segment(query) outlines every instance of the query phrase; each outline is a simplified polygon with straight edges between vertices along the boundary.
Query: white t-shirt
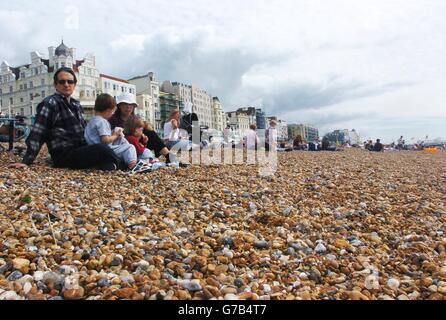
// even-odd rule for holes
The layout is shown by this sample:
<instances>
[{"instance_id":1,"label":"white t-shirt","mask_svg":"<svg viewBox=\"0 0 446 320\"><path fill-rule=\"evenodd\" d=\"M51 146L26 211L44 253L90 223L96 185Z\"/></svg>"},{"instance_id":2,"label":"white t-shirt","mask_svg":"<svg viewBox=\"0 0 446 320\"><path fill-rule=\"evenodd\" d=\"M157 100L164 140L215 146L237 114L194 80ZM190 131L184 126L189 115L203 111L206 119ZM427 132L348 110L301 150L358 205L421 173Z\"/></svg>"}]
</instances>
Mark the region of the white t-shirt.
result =
<instances>
[{"instance_id":1,"label":"white t-shirt","mask_svg":"<svg viewBox=\"0 0 446 320\"><path fill-rule=\"evenodd\" d=\"M257 144L259 143L259 139L255 130L250 129L247 134L245 138L246 146L249 149L255 149Z\"/></svg>"},{"instance_id":2,"label":"white t-shirt","mask_svg":"<svg viewBox=\"0 0 446 320\"><path fill-rule=\"evenodd\" d=\"M172 121L169 121L164 124L164 139L170 141L178 141L180 138L180 132L179 128L173 130Z\"/></svg>"}]
</instances>

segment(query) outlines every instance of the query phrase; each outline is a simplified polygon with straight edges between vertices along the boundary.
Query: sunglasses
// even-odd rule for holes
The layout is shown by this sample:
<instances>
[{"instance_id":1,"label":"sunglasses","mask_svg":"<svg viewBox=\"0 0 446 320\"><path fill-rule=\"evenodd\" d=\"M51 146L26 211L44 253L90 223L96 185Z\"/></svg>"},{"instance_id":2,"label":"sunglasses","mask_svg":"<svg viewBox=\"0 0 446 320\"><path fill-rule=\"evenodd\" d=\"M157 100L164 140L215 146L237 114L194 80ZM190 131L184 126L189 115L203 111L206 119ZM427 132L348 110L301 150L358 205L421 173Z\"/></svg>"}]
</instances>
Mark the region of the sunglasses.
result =
<instances>
[{"instance_id":1,"label":"sunglasses","mask_svg":"<svg viewBox=\"0 0 446 320\"><path fill-rule=\"evenodd\" d=\"M60 85L65 85L67 83L70 85L72 85L76 83L74 80L59 80L56 82Z\"/></svg>"}]
</instances>

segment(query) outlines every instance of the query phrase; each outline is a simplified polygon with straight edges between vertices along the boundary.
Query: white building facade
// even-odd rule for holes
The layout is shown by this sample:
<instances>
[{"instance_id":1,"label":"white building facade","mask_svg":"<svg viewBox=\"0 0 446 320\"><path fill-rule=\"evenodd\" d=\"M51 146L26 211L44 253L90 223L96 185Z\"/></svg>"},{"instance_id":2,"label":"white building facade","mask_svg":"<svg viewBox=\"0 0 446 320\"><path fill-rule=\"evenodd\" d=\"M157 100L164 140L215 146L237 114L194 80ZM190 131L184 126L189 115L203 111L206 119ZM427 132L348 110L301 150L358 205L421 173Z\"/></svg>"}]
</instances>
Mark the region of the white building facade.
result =
<instances>
[{"instance_id":1,"label":"white building facade","mask_svg":"<svg viewBox=\"0 0 446 320\"><path fill-rule=\"evenodd\" d=\"M218 131L223 132L223 131L227 124L226 121L226 114L223 110L223 107L221 103L218 98L219 97L215 97L213 98L212 119L212 128Z\"/></svg>"},{"instance_id":2,"label":"white building facade","mask_svg":"<svg viewBox=\"0 0 446 320\"><path fill-rule=\"evenodd\" d=\"M96 60L94 54L88 54L81 60L76 59L76 48L68 48L63 42L56 48L52 46L48 48L48 58L43 57L39 52L31 52L31 63L16 67L11 67L5 60L0 67L0 110L4 113L20 114L26 116L33 116L36 111L36 107L46 96L51 95L55 92L53 78L55 71L62 67L72 68L76 75L78 82L72 97L79 100L85 111L87 119L93 114L94 103L97 95L103 92L109 93L114 96L123 90L134 94L135 87L124 83L119 79L115 78L120 85L119 89L113 90L113 84L115 80L106 78L114 78L105 75L101 76L96 66ZM106 83L110 82L110 88Z\"/></svg>"},{"instance_id":3,"label":"white building facade","mask_svg":"<svg viewBox=\"0 0 446 320\"><path fill-rule=\"evenodd\" d=\"M152 125L155 130L161 130L160 106L160 102L159 98L160 92L160 85L155 76L154 72L149 72L147 75L135 77L128 80L131 84L135 85L136 89L136 99L139 107L137 109L136 114L142 117Z\"/></svg>"},{"instance_id":4,"label":"white building facade","mask_svg":"<svg viewBox=\"0 0 446 320\"><path fill-rule=\"evenodd\" d=\"M190 85L177 82L171 83L174 92L167 92L176 94L184 106L187 101L193 104L193 111L197 114L199 121L200 125L208 126L211 129L217 129L213 127L213 100L212 96L208 94L205 90L193 85ZM170 86L166 85L165 88Z\"/></svg>"},{"instance_id":5,"label":"white building facade","mask_svg":"<svg viewBox=\"0 0 446 320\"><path fill-rule=\"evenodd\" d=\"M235 112L228 112L227 114L228 120L228 124L231 128L233 133L237 136L241 138L243 138L247 133L249 129L250 123L250 117L246 113L233 111Z\"/></svg>"}]
</instances>

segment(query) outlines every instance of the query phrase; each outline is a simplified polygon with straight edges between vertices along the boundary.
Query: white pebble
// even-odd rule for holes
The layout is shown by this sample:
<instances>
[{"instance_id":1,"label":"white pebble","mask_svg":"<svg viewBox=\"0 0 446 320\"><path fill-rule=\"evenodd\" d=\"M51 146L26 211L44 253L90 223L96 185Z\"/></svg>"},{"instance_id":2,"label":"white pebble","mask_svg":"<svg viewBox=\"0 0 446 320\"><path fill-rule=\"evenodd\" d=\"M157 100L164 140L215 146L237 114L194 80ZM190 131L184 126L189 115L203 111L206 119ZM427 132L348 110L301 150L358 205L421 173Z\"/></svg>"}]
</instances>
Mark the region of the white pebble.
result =
<instances>
[{"instance_id":1,"label":"white pebble","mask_svg":"<svg viewBox=\"0 0 446 320\"><path fill-rule=\"evenodd\" d=\"M387 285L390 289L395 290L399 289L400 283L397 279L394 278L390 278L387 283Z\"/></svg>"},{"instance_id":2,"label":"white pebble","mask_svg":"<svg viewBox=\"0 0 446 320\"><path fill-rule=\"evenodd\" d=\"M239 300L237 296L234 294L226 294L224 298L224 300Z\"/></svg>"}]
</instances>

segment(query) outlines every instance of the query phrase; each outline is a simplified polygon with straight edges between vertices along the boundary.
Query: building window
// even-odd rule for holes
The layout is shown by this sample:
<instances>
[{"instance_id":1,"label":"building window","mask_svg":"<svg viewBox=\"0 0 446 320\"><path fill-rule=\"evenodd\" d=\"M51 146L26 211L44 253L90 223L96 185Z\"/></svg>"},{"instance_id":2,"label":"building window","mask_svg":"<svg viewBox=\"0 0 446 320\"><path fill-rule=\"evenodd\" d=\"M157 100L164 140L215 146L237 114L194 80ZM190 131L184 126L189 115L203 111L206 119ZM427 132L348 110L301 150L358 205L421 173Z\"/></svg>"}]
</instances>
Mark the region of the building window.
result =
<instances>
[{"instance_id":1,"label":"building window","mask_svg":"<svg viewBox=\"0 0 446 320\"><path fill-rule=\"evenodd\" d=\"M20 115L23 116L24 116L24 108L21 108L20 111Z\"/></svg>"},{"instance_id":2,"label":"building window","mask_svg":"<svg viewBox=\"0 0 446 320\"><path fill-rule=\"evenodd\" d=\"M90 97L90 91L88 90L86 90L86 96L89 97Z\"/></svg>"},{"instance_id":3,"label":"building window","mask_svg":"<svg viewBox=\"0 0 446 320\"><path fill-rule=\"evenodd\" d=\"M27 83L24 84L24 89L27 90L28 86L27 88Z\"/></svg>"},{"instance_id":4,"label":"building window","mask_svg":"<svg viewBox=\"0 0 446 320\"><path fill-rule=\"evenodd\" d=\"M125 87L121 86L121 92L124 92L124 88Z\"/></svg>"},{"instance_id":5,"label":"building window","mask_svg":"<svg viewBox=\"0 0 446 320\"><path fill-rule=\"evenodd\" d=\"M21 97L20 100L21 103L25 102L24 101L23 97Z\"/></svg>"},{"instance_id":6,"label":"building window","mask_svg":"<svg viewBox=\"0 0 446 320\"><path fill-rule=\"evenodd\" d=\"M34 98L33 93L30 93L29 95L30 97L31 102Z\"/></svg>"},{"instance_id":7,"label":"building window","mask_svg":"<svg viewBox=\"0 0 446 320\"><path fill-rule=\"evenodd\" d=\"M20 88L20 90L23 90L23 85L21 83Z\"/></svg>"},{"instance_id":8,"label":"building window","mask_svg":"<svg viewBox=\"0 0 446 320\"><path fill-rule=\"evenodd\" d=\"M41 79L41 85L45 85L45 79Z\"/></svg>"},{"instance_id":9,"label":"building window","mask_svg":"<svg viewBox=\"0 0 446 320\"><path fill-rule=\"evenodd\" d=\"M62 69L64 66L65 68L65 63L63 61L61 64Z\"/></svg>"},{"instance_id":10,"label":"building window","mask_svg":"<svg viewBox=\"0 0 446 320\"><path fill-rule=\"evenodd\" d=\"M41 97L44 98L45 98L46 94L45 95L45 91L41 91Z\"/></svg>"},{"instance_id":11,"label":"building window","mask_svg":"<svg viewBox=\"0 0 446 320\"><path fill-rule=\"evenodd\" d=\"M30 88L33 88L33 83L34 82L30 81Z\"/></svg>"},{"instance_id":12,"label":"building window","mask_svg":"<svg viewBox=\"0 0 446 320\"><path fill-rule=\"evenodd\" d=\"M12 96L9 100L10 104L11 105L15 104L14 103Z\"/></svg>"},{"instance_id":13,"label":"building window","mask_svg":"<svg viewBox=\"0 0 446 320\"><path fill-rule=\"evenodd\" d=\"M21 72L20 74L20 78L23 78L21 79L25 78L25 72Z\"/></svg>"},{"instance_id":14,"label":"building window","mask_svg":"<svg viewBox=\"0 0 446 320\"><path fill-rule=\"evenodd\" d=\"M9 92L12 93L13 93L13 88L11 85L9 88Z\"/></svg>"}]
</instances>

